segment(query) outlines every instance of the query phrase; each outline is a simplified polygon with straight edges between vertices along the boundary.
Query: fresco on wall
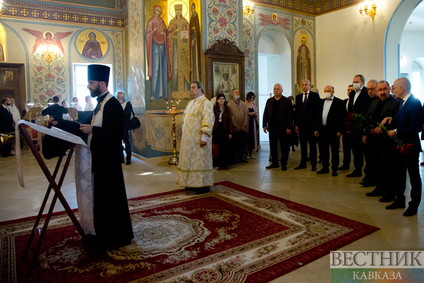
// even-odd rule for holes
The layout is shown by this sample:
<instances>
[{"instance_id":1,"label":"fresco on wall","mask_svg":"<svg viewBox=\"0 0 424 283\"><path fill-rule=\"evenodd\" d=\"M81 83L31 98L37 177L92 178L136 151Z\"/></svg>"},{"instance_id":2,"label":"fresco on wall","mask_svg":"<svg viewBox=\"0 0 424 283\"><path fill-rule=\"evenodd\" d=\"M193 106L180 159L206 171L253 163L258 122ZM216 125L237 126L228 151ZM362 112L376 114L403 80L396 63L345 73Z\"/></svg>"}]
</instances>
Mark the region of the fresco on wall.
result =
<instances>
[{"instance_id":1,"label":"fresco on wall","mask_svg":"<svg viewBox=\"0 0 424 283\"><path fill-rule=\"evenodd\" d=\"M124 69L123 60L124 56L123 51L123 42L122 33L120 32L112 32L112 39L114 44L115 54L115 73L116 89L119 90L123 90L125 89L124 84Z\"/></svg>"},{"instance_id":2,"label":"fresco on wall","mask_svg":"<svg viewBox=\"0 0 424 283\"><path fill-rule=\"evenodd\" d=\"M208 22L208 28L207 32L208 40L208 49L214 44L216 40L221 40L225 38L238 44L237 38L238 38L237 18L238 14L237 5L237 0L207 0Z\"/></svg>"},{"instance_id":3,"label":"fresco on wall","mask_svg":"<svg viewBox=\"0 0 424 283\"><path fill-rule=\"evenodd\" d=\"M176 4L169 8L171 16L174 16L170 22L168 28L167 44L168 46L169 58L171 62L171 76L170 85L172 98L184 98L188 99L190 95L189 93L190 87L190 72L189 37L189 23L185 17L189 10L186 3L181 4ZM174 15L172 15L172 10L174 10ZM183 6L184 8L184 16L183 13Z\"/></svg>"},{"instance_id":4,"label":"fresco on wall","mask_svg":"<svg viewBox=\"0 0 424 283\"><path fill-rule=\"evenodd\" d=\"M189 44L190 63L191 81L201 81L201 69L202 71L201 62L201 32L199 15L196 9L200 10L200 6L193 2L191 5L190 29Z\"/></svg>"},{"instance_id":5,"label":"fresco on wall","mask_svg":"<svg viewBox=\"0 0 424 283\"><path fill-rule=\"evenodd\" d=\"M307 31L303 29L297 31L294 37L294 46L296 62L295 67L295 73L296 75L295 80L296 90L300 92L300 87L302 80L307 79L311 82L311 86L315 85L313 74L314 70L313 61L314 63L313 52L314 48L312 35Z\"/></svg>"},{"instance_id":6,"label":"fresco on wall","mask_svg":"<svg viewBox=\"0 0 424 283\"><path fill-rule=\"evenodd\" d=\"M167 30L166 25L161 16L163 13L163 8L159 5L155 5L153 8L153 15L149 20L146 27L145 35L147 63L147 73L150 84L150 101L163 99L168 100L168 83L171 78L171 66L169 57L170 53L168 49L167 38Z\"/></svg>"},{"instance_id":7,"label":"fresco on wall","mask_svg":"<svg viewBox=\"0 0 424 283\"><path fill-rule=\"evenodd\" d=\"M3 27L4 26L0 24L0 62L2 62L6 61L5 51L6 46L5 41L5 32Z\"/></svg>"},{"instance_id":8,"label":"fresco on wall","mask_svg":"<svg viewBox=\"0 0 424 283\"><path fill-rule=\"evenodd\" d=\"M243 20L243 49L245 56L245 92L247 93L251 91L255 93L255 82L256 78L255 73L255 60L254 37L254 31L251 25L247 20Z\"/></svg>"},{"instance_id":9,"label":"fresco on wall","mask_svg":"<svg viewBox=\"0 0 424 283\"><path fill-rule=\"evenodd\" d=\"M39 102L45 104L50 97L57 96L62 100L67 99L66 94L66 84L64 60L65 50L62 44L61 40L73 33L71 32L53 32L48 30L44 31L32 30L27 28L23 28L24 31L36 37L36 39L32 49L33 63L32 68L33 72L31 76L33 83L34 92L33 97L34 102Z\"/></svg>"},{"instance_id":10,"label":"fresco on wall","mask_svg":"<svg viewBox=\"0 0 424 283\"><path fill-rule=\"evenodd\" d=\"M76 44L77 48L81 55L88 59L95 59L93 60L99 59L105 55L108 47L107 41L103 34L98 31L94 30L84 30L78 35Z\"/></svg>"},{"instance_id":11,"label":"fresco on wall","mask_svg":"<svg viewBox=\"0 0 424 283\"><path fill-rule=\"evenodd\" d=\"M278 17L279 16L275 13L270 14L272 15L267 15L260 13L259 16L260 17L259 20L260 21L259 25L263 26L270 25L270 24L279 26L284 29L288 30L289 28L289 20L288 18L284 18Z\"/></svg>"}]
</instances>

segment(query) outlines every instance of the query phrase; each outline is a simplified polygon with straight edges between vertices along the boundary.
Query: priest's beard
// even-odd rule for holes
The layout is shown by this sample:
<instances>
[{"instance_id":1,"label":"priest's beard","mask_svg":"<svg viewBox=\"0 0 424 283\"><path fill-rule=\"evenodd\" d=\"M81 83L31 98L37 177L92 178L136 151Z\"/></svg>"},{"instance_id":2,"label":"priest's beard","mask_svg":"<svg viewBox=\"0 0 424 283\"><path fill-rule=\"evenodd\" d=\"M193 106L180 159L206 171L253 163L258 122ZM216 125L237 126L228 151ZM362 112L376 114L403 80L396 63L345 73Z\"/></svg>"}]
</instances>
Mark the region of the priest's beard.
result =
<instances>
[{"instance_id":1,"label":"priest's beard","mask_svg":"<svg viewBox=\"0 0 424 283\"><path fill-rule=\"evenodd\" d=\"M94 98L95 97L99 96L101 93L100 87L98 84L97 86L94 90L90 90L91 96L92 97Z\"/></svg>"}]
</instances>

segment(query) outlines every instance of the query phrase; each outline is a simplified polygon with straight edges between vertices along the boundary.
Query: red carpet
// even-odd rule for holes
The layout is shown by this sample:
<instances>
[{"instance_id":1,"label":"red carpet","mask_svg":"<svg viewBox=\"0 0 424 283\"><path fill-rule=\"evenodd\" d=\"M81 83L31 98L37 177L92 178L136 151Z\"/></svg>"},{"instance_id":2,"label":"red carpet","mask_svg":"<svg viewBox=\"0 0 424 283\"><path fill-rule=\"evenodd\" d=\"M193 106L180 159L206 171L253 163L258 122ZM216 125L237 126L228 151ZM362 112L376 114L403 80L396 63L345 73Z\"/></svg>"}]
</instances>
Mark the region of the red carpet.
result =
<instances>
[{"instance_id":1,"label":"red carpet","mask_svg":"<svg viewBox=\"0 0 424 283\"><path fill-rule=\"evenodd\" d=\"M66 214L58 213L52 218L38 260L30 278L25 277L32 251L26 261L22 261L21 257L34 222L34 217L0 223L1 247L1 282L158 282L268 282L313 261L378 230L377 228L276 197L229 182L221 182L213 187L211 193L199 196L182 190L142 197L129 200L132 221L135 237L131 245L105 253L84 251L82 240Z\"/></svg>"}]
</instances>

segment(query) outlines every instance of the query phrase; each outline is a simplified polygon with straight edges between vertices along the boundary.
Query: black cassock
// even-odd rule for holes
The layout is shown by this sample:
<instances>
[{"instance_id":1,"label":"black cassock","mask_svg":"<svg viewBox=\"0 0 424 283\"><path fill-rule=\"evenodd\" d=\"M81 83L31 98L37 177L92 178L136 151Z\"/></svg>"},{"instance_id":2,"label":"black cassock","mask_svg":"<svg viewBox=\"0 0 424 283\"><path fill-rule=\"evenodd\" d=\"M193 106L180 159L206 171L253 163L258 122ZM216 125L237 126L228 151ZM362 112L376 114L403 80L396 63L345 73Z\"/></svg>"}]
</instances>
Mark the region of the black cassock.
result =
<instances>
[{"instance_id":1,"label":"black cassock","mask_svg":"<svg viewBox=\"0 0 424 283\"><path fill-rule=\"evenodd\" d=\"M120 104L116 98L112 97L104 104L102 127L93 126L93 133L90 146L92 156L93 200L93 219L96 236L88 236L95 246L104 249L111 249L130 244L132 238L134 237L130 217L125 186L121 164L121 143L124 133L123 110ZM66 142L46 135L44 143L43 152L44 156L49 159L59 155L62 150L62 146L69 148L70 144ZM59 124L55 126L77 135L86 140L86 135L81 132L77 123L58 119ZM91 124L91 115L86 123ZM101 96L101 101L108 94Z\"/></svg>"},{"instance_id":2,"label":"black cassock","mask_svg":"<svg viewBox=\"0 0 424 283\"><path fill-rule=\"evenodd\" d=\"M117 98L113 97L108 100L104 106L102 127L93 126L93 134L90 146L92 157L92 171L94 179L93 197L94 213L94 227L96 232L95 245L105 248L114 248L130 244L132 238L134 237L130 217L121 163L120 149L124 131L123 110Z\"/></svg>"}]
</instances>

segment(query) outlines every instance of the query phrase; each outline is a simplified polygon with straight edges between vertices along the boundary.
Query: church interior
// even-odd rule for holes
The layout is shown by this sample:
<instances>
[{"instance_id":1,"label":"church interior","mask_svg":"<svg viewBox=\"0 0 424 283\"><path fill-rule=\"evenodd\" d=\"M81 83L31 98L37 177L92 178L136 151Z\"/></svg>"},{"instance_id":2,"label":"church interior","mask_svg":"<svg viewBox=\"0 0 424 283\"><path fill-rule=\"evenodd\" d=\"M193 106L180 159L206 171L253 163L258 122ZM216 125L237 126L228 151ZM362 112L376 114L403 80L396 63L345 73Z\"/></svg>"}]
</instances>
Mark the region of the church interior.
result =
<instances>
[{"instance_id":1,"label":"church interior","mask_svg":"<svg viewBox=\"0 0 424 283\"><path fill-rule=\"evenodd\" d=\"M190 99L189 88L192 81L202 81L205 86L205 96L210 99L220 90L227 95L234 88L239 88L243 100L248 91L257 94L255 102L260 115L275 83L281 83L286 97L300 93L300 82L307 78L322 93L327 84L335 87L335 96L345 100L347 87L356 74L362 74L366 79L387 80L390 84L400 77L408 77L412 83L412 93L424 102L424 41L424 5L421 0L376 0L372 1L350 0L256 0L248 2L239 0L87 0L0 0L0 97L14 97L17 107L22 111L28 101L46 106L48 99L54 96L71 103L74 96L82 102L88 93L85 73L89 64L103 64L111 67L109 92L124 91L141 123L141 127L131 133L133 160L130 166L122 165L128 199L180 189L176 184L177 166L167 164L174 151L171 109L183 111ZM288 170L284 172L264 169L269 163L268 136L261 133L257 159L231 166L229 171L214 171L214 182L228 181L376 227L381 230L341 248L347 251L363 251L386 250L398 251L421 250L424 245L424 222L422 205L416 216L405 218L399 210L389 211L376 199L364 195L371 190L359 185L360 178L346 178L347 171L339 171L340 176L317 175L309 170L293 171L300 159L300 150L290 152ZM31 153L23 148L22 162L27 189L20 188L16 172L16 161L14 157L0 158L0 222L37 215L45 192L46 180ZM330 282L330 255L325 256L271 282ZM74 167L73 161L61 190L73 209L77 207L75 192ZM181 139L182 115L175 115L176 148L178 152ZM48 167L54 167L55 160L46 160ZM377 7L376 14L371 16L373 3ZM226 42L218 51L217 42ZM55 212L64 208L57 203Z\"/></svg>"}]
</instances>

